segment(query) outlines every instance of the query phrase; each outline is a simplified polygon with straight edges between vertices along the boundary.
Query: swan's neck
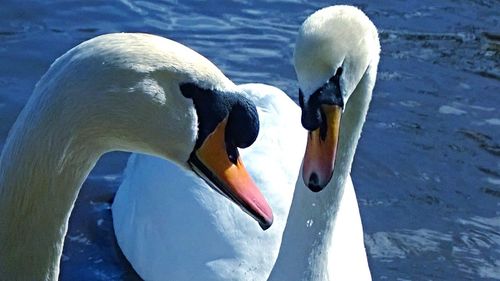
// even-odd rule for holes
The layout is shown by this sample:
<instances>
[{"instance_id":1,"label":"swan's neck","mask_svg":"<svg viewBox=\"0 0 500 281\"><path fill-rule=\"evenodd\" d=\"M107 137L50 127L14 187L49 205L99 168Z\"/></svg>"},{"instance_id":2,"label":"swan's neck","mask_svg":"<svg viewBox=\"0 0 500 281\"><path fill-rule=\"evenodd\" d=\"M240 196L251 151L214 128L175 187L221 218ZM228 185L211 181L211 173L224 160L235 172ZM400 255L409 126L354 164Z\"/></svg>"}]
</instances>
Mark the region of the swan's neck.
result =
<instances>
[{"instance_id":1,"label":"swan's neck","mask_svg":"<svg viewBox=\"0 0 500 281\"><path fill-rule=\"evenodd\" d=\"M0 160L0 276L6 280L57 280L59 270L59 260L62 252L64 236L66 232L70 214L81 185L101 153L99 149L88 142L84 145L78 135L72 132L78 128L72 127L59 116L51 116L35 110L30 113L23 112L11 131ZM44 124L53 124L45 127Z\"/></svg>"},{"instance_id":2,"label":"swan's neck","mask_svg":"<svg viewBox=\"0 0 500 281\"><path fill-rule=\"evenodd\" d=\"M350 172L356 148L366 116L375 79L373 75L377 69L367 71L367 72L350 98L342 118L338 154L332 179L328 185L323 191L316 193L312 192L304 185L301 174L298 178L290 211L284 232L279 254L277 260L268 280L329 280L327 251L336 251L330 247L332 234L335 227L342 227L335 225L337 213L343 193L345 184Z\"/></svg>"},{"instance_id":3,"label":"swan's neck","mask_svg":"<svg viewBox=\"0 0 500 281\"><path fill-rule=\"evenodd\" d=\"M147 73L139 72L129 68L121 61L108 61L114 57L92 53L96 48L77 47L57 60L37 85L33 94L12 128L0 158L0 280L57 280L64 236L67 229L68 220L80 187L99 157L105 152L115 150L131 151L162 156L180 164L186 161L194 145L197 120L192 101L183 97L175 83L169 84ZM128 59L133 63L137 60L132 56ZM118 58L127 61L123 56Z\"/></svg>"}]
</instances>

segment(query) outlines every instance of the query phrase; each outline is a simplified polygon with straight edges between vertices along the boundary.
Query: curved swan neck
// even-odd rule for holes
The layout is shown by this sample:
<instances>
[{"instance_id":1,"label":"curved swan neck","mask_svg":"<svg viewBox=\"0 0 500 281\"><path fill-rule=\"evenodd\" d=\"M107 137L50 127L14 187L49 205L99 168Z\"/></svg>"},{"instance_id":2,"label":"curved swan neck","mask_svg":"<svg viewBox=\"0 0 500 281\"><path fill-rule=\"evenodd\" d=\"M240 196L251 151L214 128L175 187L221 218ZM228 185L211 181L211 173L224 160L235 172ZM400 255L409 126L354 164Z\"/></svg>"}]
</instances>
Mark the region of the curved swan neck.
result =
<instances>
[{"instance_id":1,"label":"curved swan neck","mask_svg":"<svg viewBox=\"0 0 500 281\"><path fill-rule=\"evenodd\" d=\"M0 280L57 280L60 258L69 217L80 187L101 154L113 150L131 151L161 156L182 165L186 162L194 146L197 132L197 116L191 100L181 94L178 84L183 81L196 81L203 84L232 87L231 82L214 66L195 52L175 42L155 36L140 34L109 34L92 39L77 46L55 61L48 71L38 83L30 99L11 130L0 159Z\"/></svg>"},{"instance_id":2,"label":"curved swan neck","mask_svg":"<svg viewBox=\"0 0 500 281\"><path fill-rule=\"evenodd\" d=\"M377 68L376 64L369 67L363 78L349 100L342 118L339 146L339 153L335 166L335 171L329 184L321 192L313 193L303 184L302 175L298 177L293 198L278 257L274 267L268 280L297 280L320 281L329 280L327 251L336 251L330 248L332 234L335 228L336 217L346 182L350 172L356 148L366 116L371 98L372 90L374 86Z\"/></svg>"},{"instance_id":3,"label":"curved swan neck","mask_svg":"<svg viewBox=\"0 0 500 281\"><path fill-rule=\"evenodd\" d=\"M61 255L69 217L81 185L102 152L91 145L82 146L79 138L70 133L74 128L66 126L41 126L49 117L35 110L30 113L23 112L11 132L0 159L0 274L6 280L57 280L59 270L59 259ZM64 117L59 115L58 119L53 121L62 125Z\"/></svg>"}]
</instances>

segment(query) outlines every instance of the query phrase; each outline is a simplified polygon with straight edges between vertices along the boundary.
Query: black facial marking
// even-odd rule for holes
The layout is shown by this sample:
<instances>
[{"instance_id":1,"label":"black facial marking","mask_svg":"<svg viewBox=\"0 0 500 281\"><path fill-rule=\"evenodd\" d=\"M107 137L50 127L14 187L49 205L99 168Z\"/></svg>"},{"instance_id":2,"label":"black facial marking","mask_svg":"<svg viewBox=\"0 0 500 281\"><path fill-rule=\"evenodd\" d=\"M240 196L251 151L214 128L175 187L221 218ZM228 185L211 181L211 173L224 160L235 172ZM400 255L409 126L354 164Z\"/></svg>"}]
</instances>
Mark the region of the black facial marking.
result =
<instances>
[{"instance_id":1,"label":"black facial marking","mask_svg":"<svg viewBox=\"0 0 500 281\"><path fill-rule=\"evenodd\" d=\"M336 72L335 75L337 78L338 79L339 79L343 71L343 68L341 67L339 67Z\"/></svg>"},{"instance_id":2,"label":"black facial marking","mask_svg":"<svg viewBox=\"0 0 500 281\"><path fill-rule=\"evenodd\" d=\"M192 99L198 116L198 134L195 146L193 152L197 150L203 143L207 136L213 132L218 124L228 117L225 134L225 144L228 157L234 164L239 156L237 147L244 148L250 146L256 140L259 130L259 121L256 107L253 102L243 96L236 93L231 93L214 90L204 89L193 83L184 83L180 85L180 89L184 97Z\"/></svg>"},{"instance_id":3,"label":"black facial marking","mask_svg":"<svg viewBox=\"0 0 500 281\"><path fill-rule=\"evenodd\" d=\"M304 99L302 91L299 88L299 101L302 111L301 121L304 128L310 131L315 130L321 126L326 126L323 121L325 116L321 109L321 105L336 105L344 109L344 102L340 87L340 77L343 71L342 67L339 67L334 75L323 85L311 95L306 103ZM326 137L326 127L323 133Z\"/></svg>"},{"instance_id":4,"label":"black facial marking","mask_svg":"<svg viewBox=\"0 0 500 281\"><path fill-rule=\"evenodd\" d=\"M327 123L325 122L321 122L319 127L320 129L320 138L324 141L326 139L327 133ZM320 110L321 116L321 120L326 120L326 114L322 111L324 110Z\"/></svg>"},{"instance_id":5,"label":"black facial marking","mask_svg":"<svg viewBox=\"0 0 500 281\"><path fill-rule=\"evenodd\" d=\"M301 108L304 108L304 96L302 91L299 87L299 104Z\"/></svg>"},{"instance_id":6,"label":"black facial marking","mask_svg":"<svg viewBox=\"0 0 500 281\"><path fill-rule=\"evenodd\" d=\"M254 104L250 100L243 98L238 100L233 106L229 116L227 125L226 134L229 134L234 145L241 148L245 148L250 146L256 139L258 134L259 128L259 123L258 114Z\"/></svg>"}]
</instances>

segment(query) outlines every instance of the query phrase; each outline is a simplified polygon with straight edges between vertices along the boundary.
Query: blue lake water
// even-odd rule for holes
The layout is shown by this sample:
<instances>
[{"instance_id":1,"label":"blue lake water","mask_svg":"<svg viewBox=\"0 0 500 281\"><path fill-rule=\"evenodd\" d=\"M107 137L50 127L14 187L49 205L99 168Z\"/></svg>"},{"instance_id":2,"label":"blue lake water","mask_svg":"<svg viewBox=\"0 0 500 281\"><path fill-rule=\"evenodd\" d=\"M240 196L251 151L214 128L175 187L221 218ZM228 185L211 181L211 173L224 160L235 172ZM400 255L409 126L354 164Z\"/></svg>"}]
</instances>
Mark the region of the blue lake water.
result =
<instances>
[{"instance_id":1,"label":"blue lake water","mask_svg":"<svg viewBox=\"0 0 500 281\"><path fill-rule=\"evenodd\" d=\"M380 30L382 54L377 85L352 172L362 216L368 257L374 280L500 280L500 2L495 0L389 1L363 1L346 2L362 8ZM196 50L214 62L236 83L262 82L278 86L296 100L298 88L291 62L293 46L299 25L311 12L336 2L290 0L268 1L174 1L26 1L0 0L0 147L4 143L8 130L30 95L35 84L55 59L80 42L98 35L113 32L149 32L176 40ZM110 204L121 179L121 174L128 155L116 152L102 158L84 185L71 219L62 262L61 280L137 280L137 276L122 256L114 240L110 212Z\"/></svg>"}]
</instances>

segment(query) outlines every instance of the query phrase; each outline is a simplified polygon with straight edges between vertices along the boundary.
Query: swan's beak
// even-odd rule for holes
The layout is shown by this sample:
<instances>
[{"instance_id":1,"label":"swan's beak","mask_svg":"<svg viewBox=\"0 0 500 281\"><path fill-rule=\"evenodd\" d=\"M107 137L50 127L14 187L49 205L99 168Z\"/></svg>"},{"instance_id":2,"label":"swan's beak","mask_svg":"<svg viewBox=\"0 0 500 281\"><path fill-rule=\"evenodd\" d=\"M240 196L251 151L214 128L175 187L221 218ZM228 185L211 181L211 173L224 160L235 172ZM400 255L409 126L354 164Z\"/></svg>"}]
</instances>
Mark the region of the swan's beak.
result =
<instances>
[{"instance_id":1,"label":"swan's beak","mask_svg":"<svg viewBox=\"0 0 500 281\"><path fill-rule=\"evenodd\" d=\"M329 182L333 174L334 164L336 156L342 110L341 106L333 105L321 105L321 109L324 114L324 118L320 127L313 131L309 131L307 145L303 165L303 179L305 183L312 191L317 192L321 191Z\"/></svg>"},{"instance_id":2,"label":"swan's beak","mask_svg":"<svg viewBox=\"0 0 500 281\"><path fill-rule=\"evenodd\" d=\"M235 203L251 216L256 219L263 230L269 229L273 222L273 214L270 207L251 177L248 173L240 157L231 161L228 156L225 145L225 130L227 119L224 119L216 128L205 140L201 146L190 155L189 163L195 172L217 191Z\"/></svg>"}]
</instances>

